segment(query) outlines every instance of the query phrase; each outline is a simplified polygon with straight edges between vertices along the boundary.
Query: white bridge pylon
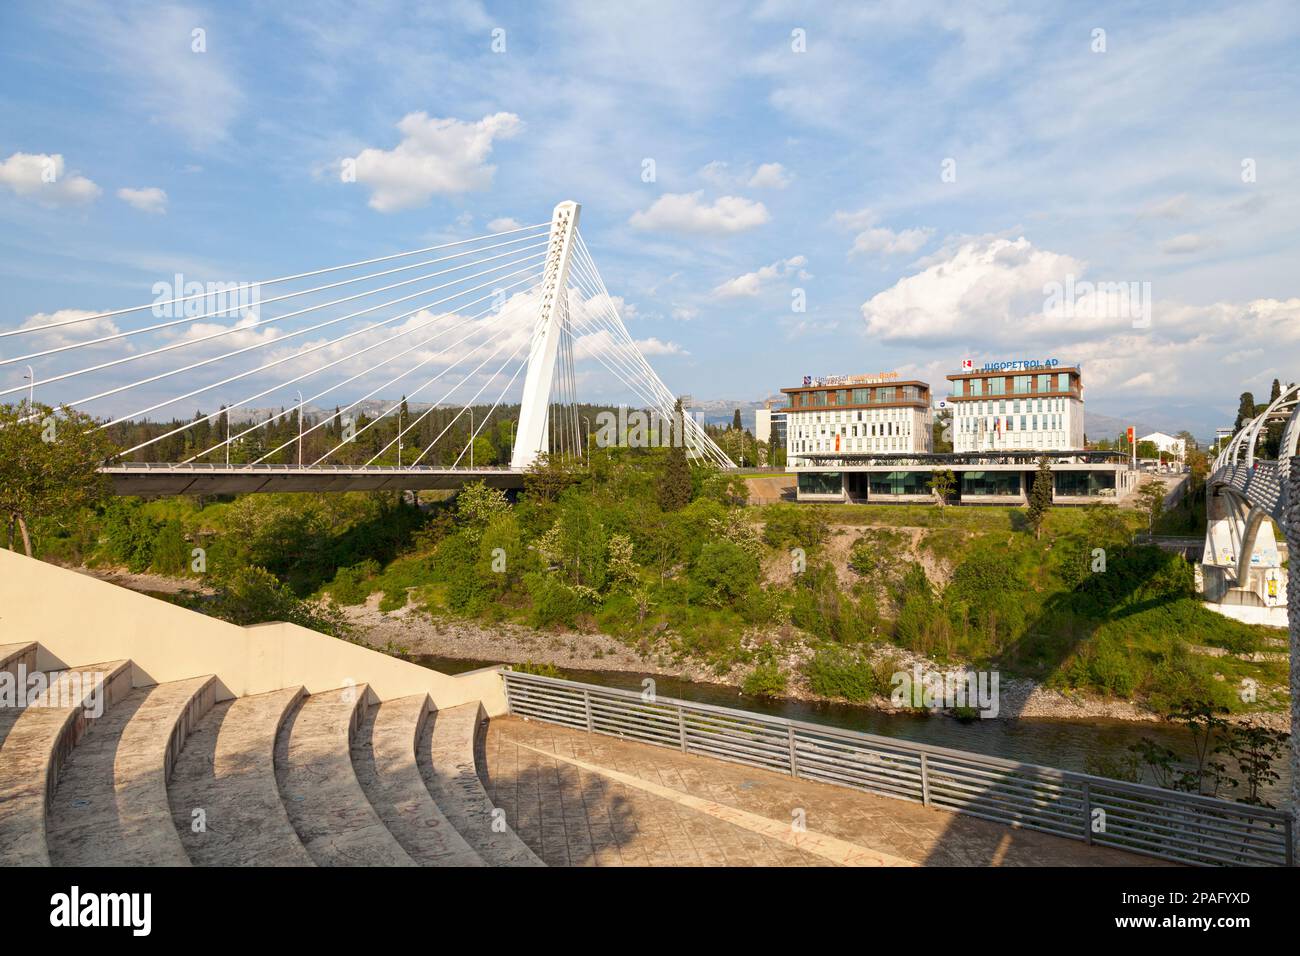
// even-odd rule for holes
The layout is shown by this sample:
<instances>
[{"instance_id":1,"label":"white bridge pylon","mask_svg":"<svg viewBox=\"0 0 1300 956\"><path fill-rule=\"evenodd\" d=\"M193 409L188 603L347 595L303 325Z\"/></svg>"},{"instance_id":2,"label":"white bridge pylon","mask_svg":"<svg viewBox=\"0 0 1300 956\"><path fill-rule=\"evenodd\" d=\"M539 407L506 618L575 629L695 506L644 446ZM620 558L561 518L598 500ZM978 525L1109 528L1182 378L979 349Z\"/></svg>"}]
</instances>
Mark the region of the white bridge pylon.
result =
<instances>
[{"instance_id":1,"label":"white bridge pylon","mask_svg":"<svg viewBox=\"0 0 1300 956\"><path fill-rule=\"evenodd\" d=\"M580 210L578 202L566 201L556 206L553 216L538 311L522 394L516 441L510 467L521 471L530 467L542 453L549 451L548 424L556 366L562 338L569 333L568 294L570 262L574 247Z\"/></svg>"},{"instance_id":2,"label":"white bridge pylon","mask_svg":"<svg viewBox=\"0 0 1300 956\"><path fill-rule=\"evenodd\" d=\"M511 460L511 469L526 470L544 453L564 454L581 447L576 406L576 378L573 372L575 327L590 334L590 324L574 320L575 307L585 313L594 308L604 311L605 327L593 333L610 335L616 348L624 350L619 362L602 362L666 421L672 422L673 440L685 446L689 454L731 469L734 464L688 413L679 422L674 419L675 399L635 346L578 232L581 205L567 200L554 207L537 318L531 341L516 441ZM554 410L560 419L552 424L550 417Z\"/></svg>"}]
</instances>

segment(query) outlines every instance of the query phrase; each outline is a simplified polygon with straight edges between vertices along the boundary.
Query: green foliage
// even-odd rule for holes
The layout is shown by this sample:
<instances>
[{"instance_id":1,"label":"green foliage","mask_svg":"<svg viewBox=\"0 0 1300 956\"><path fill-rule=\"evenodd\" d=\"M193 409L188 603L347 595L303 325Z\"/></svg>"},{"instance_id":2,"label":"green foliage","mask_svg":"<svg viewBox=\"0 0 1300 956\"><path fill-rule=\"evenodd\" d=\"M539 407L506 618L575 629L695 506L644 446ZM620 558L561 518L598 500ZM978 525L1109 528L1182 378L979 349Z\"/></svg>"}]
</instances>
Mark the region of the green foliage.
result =
<instances>
[{"instance_id":1,"label":"green foliage","mask_svg":"<svg viewBox=\"0 0 1300 956\"><path fill-rule=\"evenodd\" d=\"M520 673L559 679L563 676L555 665L548 663L540 663L530 660L512 665L511 669Z\"/></svg>"},{"instance_id":2,"label":"green foliage","mask_svg":"<svg viewBox=\"0 0 1300 956\"><path fill-rule=\"evenodd\" d=\"M331 596L337 604L345 606L363 604L371 592L369 584L371 579L378 575L380 568L378 562L372 559L368 559L355 565L339 569L328 589Z\"/></svg>"},{"instance_id":3,"label":"green foliage","mask_svg":"<svg viewBox=\"0 0 1300 956\"><path fill-rule=\"evenodd\" d=\"M778 697L784 694L787 688L788 678L774 659L769 658L760 661L742 682L742 691L747 694L764 697Z\"/></svg>"},{"instance_id":4,"label":"green foliage","mask_svg":"<svg viewBox=\"0 0 1300 956\"><path fill-rule=\"evenodd\" d=\"M248 565L214 582L214 595L202 609L222 619L242 626L276 621L296 624L338 637L348 637L350 631L341 614L335 608L315 606L298 598L285 586L265 569Z\"/></svg>"},{"instance_id":5,"label":"green foliage","mask_svg":"<svg viewBox=\"0 0 1300 956\"><path fill-rule=\"evenodd\" d=\"M820 506L774 505L766 508L763 541L776 550L799 546L809 551L824 541L828 528L827 514Z\"/></svg>"},{"instance_id":6,"label":"green foliage","mask_svg":"<svg viewBox=\"0 0 1300 956\"><path fill-rule=\"evenodd\" d=\"M477 544L484 531L495 517L508 513L509 504L503 491L488 487L483 481L466 484L456 496L455 501L457 524L470 541Z\"/></svg>"},{"instance_id":7,"label":"green foliage","mask_svg":"<svg viewBox=\"0 0 1300 956\"><path fill-rule=\"evenodd\" d=\"M1049 459L1044 455L1040 460L1030 494L1027 511L1027 522L1036 538L1040 537L1043 523L1053 503L1053 479Z\"/></svg>"},{"instance_id":8,"label":"green foliage","mask_svg":"<svg viewBox=\"0 0 1300 956\"><path fill-rule=\"evenodd\" d=\"M759 567L756 558L731 541L721 540L708 542L702 548L692 567L691 576L700 589L702 600L707 604L718 607L729 606L734 607L755 589L758 581Z\"/></svg>"},{"instance_id":9,"label":"green foliage","mask_svg":"<svg viewBox=\"0 0 1300 956\"><path fill-rule=\"evenodd\" d=\"M859 703L869 702L875 695L888 695L888 687L881 686L875 669L859 656L839 646L827 645L819 648L804 666L804 673L809 683L810 690L819 696L842 699Z\"/></svg>"},{"instance_id":10,"label":"green foliage","mask_svg":"<svg viewBox=\"0 0 1300 956\"><path fill-rule=\"evenodd\" d=\"M96 471L117 450L91 418L64 405L59 411L39 403L30 407L23 405L0 405L0 518L8 530L9 546L13 547L14 525L18 528L27 555L33 555L29 524L43 518L59 524L80 510L95 505L107 495L107 479Z\"/></svg>"}]
</instances>

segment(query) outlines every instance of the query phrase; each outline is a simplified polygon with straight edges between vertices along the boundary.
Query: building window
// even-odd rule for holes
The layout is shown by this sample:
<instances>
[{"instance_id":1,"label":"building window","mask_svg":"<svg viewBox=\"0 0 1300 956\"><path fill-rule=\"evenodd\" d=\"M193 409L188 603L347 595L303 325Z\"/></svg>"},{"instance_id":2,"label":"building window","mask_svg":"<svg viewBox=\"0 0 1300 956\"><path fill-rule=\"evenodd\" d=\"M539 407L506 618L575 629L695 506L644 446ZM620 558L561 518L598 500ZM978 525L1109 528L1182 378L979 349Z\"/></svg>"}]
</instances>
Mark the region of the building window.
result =
<instances>
[{"instance_id":1,"label":"building window","mask_svg":"<svg viewBox=\"0 0 1300 956\"><path fill-rule=\"evenodd\" d=\"M798 494L838 495L842 493L843 486L841 472L800 472L797 477Z\"/></svg>"},{"instance_id":2,"label":"building window","mask_svg":"<svg viewBox=\"0 0 1300 956\"><path fill-rule=\"evenodd\" d=\"M1115 471L1061 471L1054 474L1056 494L1060 496L1093 497L1101 495L1104 491L1113 494L1115 489Z\"/></svg>"},{"instance_id":3,"label":"building window","mask_svg":"<svg viewBox=\"0 0 1300 956\"><path fill-rule=\"evenodd\" d=\"M1006 496L1018 496L1020 492L1020 476L1018 472L999 472L967 471L961 473L961 492L963 496L993 495Z\"/></svg>"}]
</instances>

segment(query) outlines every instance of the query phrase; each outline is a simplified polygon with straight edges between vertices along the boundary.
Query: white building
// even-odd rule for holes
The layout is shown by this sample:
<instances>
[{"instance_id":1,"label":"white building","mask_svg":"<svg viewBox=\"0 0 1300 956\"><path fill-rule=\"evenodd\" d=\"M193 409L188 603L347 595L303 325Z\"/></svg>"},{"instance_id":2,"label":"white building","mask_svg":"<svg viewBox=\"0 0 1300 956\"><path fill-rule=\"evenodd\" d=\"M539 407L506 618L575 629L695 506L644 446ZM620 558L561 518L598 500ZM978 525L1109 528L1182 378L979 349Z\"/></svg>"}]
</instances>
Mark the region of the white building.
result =
<instances>
[{"instance_id":1,"label":"white building","mask_svg":"<svg viewBox=\"0 0 1300 956\"><path fill-rule=\"evenodd\" d=\"M954 453L962 453L1006 450L1081 450L1084 446L1084 405L1079 367L1062 367L1054 363L1038 365L1021 362L988 364L981 370L970 369L946 376L952 384L949 404L952 409L952 428Z\"/></svg>"},{"instance_id":2,"label":"white building","mask_svg":"<svg viewBox=\"0 0 1300 956\"><path fill-rule=\"evenodd\" d=\"M789 396L786 418L787 467L808 463L800 456L808 453L861 452L891 453L928 452L932 449L932 421L929 384L919 381L902 381L891 375L873 376L839 376L822 379L806 378L804 386L780 390Z\"/></svg>"},{"instance_id":3,"label":"white building","mask_svg":"<svg viewBox=\"0 0 1300 956\"><path fill-rule=\"evenodd\" d=\"M1174 437L1161 432L1155 432L1138 438L1139 443L1146 442L1153 442L1159 451L1181 460L1186 458L1186 443L1184 439Z\"/></svg>"}]
</instances>

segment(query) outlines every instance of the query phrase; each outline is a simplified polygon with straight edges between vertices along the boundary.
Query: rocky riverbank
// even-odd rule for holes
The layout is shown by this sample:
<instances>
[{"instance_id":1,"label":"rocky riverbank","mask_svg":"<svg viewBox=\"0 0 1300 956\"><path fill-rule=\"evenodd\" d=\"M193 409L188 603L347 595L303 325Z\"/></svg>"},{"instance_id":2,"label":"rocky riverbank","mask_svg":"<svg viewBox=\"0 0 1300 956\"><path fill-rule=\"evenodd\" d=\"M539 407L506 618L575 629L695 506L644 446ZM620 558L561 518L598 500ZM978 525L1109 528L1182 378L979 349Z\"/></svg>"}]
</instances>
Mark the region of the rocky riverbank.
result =
<instances>
[{"instance_id":1,"label":"rocky riverbank","mask_svg":"<svg viewBox=\"0 0 1300 956\"><path fill-rule=\"evenodd\" d=\"M374 594L365 604L341 609L356 631L357 639L377 649L406 656L429 656L512 664L548 664L562 669L631 672L740 687L753 669L751 665L737 665L720 672L714 666L676 656L663 635L643 649L630 647L612 636L599 633L552 632L511 623L487 624L472 620L432 616L412 605L390 612L379 611L380 594ZM999 684L999 717L1062 720L1104 719L1137 722L1159 722L1160 716L1130 701L1061 692L1030 679L1005 679ZM84 573L144 593L163 596L184 590L203 591L193 581L114 569L79 569ZM789 679L784 697L801 700L828 700L811 692L801 667L812 655L812 649L799 641L782 640L778 663ZM892 660L900 670L910 670L917 664L924 672L957 672L899 648L878 647L872 658ZM1290 731L1290 713L1273 712L1231 718L1237 720L1249 719L1276 730ZM875 697L867 706L890 713L900 711L885 697ZM757 632L746 639L750 649L768 641L768 636Z\"/></svg>"},{"instance_id":2,"label":"rocky riverbank","mask_svg":"<svg viewBox=\"0 0 1300 956\"><path fill-rule=\"evenodd\" d=\"M606 634L544 631L511 623L485 624L466 619L435 618L412 606L386 613L378 610L379 596L374 594L366 604L343 609L360 639L379 649L414 656L429 656L512 664L549 664L561 669L632 672L740 687L753 668L740 664L722 672L704 663L677 658L661 637L643 653ZM1160 716L1132 702L1057 691L1030 679L1004 679L999 686L999 717L1062 720L1108 719L1135 722L1159 722ZM778 663L790 677L784 697L802 700L827 700L811 691L801 669L813 651L803 643L786 641ZM924 672L951 671L924 658L896 648L878 648L876 654L893 660L900 669L911 670L917 664ZM1288 713L1252 714L1255 721L1275 729L1290 730ZM887 697L876 697L868 706L891 713L901 711ZM750 637L751 646L764 642L765 637L759 633Z\"/></svg>"}]
</instances>

